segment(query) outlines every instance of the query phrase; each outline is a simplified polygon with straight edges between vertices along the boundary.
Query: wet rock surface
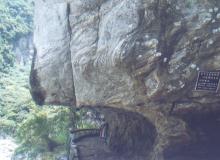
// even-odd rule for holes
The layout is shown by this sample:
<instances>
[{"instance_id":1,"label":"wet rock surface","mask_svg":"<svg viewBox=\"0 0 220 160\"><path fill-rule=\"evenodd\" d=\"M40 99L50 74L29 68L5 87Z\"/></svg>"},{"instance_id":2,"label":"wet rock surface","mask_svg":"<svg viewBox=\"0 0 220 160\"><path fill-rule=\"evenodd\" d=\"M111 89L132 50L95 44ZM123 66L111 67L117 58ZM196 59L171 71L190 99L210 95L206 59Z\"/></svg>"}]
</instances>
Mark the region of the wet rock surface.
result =
<instances>
[{"instance_id":1,"label":"wet rock surface","mask_svg":"<svg viewBox=\"0 0 220 160\"><path fill-rule=\"evenodd\" d=\"M219 126L205 128L213 120L205 119L199 121L191 118L192 114L199 119L201 113L205 117L212 117L213 113L219 113L220 92L200 92L194 90L197 78L198 71L220 70L220 46L219 42L220 38L220 2L216 0L207 1L157 0L91 0L87 1L81 0L38 0L35 5L35 34L34 38L35 52L30 80L32 88L31 92L36 102L40 104L61 104L80 107L86 106L103 108L108 107L113 113L115 109L134 113L139 117L143 117L147 120L146 124L140 126L145 130L155 130L155 141L152 136L152 151L146 150L146 158L154 160L162 160L168 156L171 160L177 152L181 156L182 147L191 146L197 140L205 136L200 134L201 130L206 133L205 137L216 137L211 135L212 131L207 132L207 130L219 130ZM123 136L128 132L132 138L138 136L139 132L132 132L137 126L132 118L124 119L117 110L112 116L106 116L107 120L112 128L109 132L119 138L112 140L112 144L119 145L120 143L129 148L129 144L124 143L124 137L129 142L129 137ZM114 124L121 127L124 132L119 133ZM144 134L142 140L148 142L148 136ZM109 149L115 152L110 144ZM131 129L126 130L130 123ZM201 126L198 130L196 126Z\"/></svg>"}]
</instances>

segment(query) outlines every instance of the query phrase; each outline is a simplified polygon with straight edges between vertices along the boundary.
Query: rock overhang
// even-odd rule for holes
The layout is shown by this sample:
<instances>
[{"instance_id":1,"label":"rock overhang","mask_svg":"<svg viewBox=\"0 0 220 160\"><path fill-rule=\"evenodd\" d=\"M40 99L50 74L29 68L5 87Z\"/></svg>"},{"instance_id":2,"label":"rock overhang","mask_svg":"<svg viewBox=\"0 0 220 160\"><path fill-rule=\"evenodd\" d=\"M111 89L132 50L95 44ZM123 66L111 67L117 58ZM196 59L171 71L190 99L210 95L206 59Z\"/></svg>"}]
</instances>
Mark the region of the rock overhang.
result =
<instances>
[{"instance_id":1,"label":"rock overhang","mask_svg":"<svg viewBox=\"0 0 220 160\"><path fill-rule=\"evenodd\" d=\"M192 94L191 86L195 84L197 70L214 70L219 67L217 62L219 49L217 42L219 38L218 34L211 33L219 22L209 23L199 15L205 14L213 16L218 14L217 9L212 11L206 9L206 5L202 6L198 6L194 12L190 14L185 11L189 10L183 2L179 4L163 1L157 4L155 1L148 2L137 0L132 2L128 0L117 1L86 1L78 0L76 1L58 1L54 2L50 1L42 1L36 2L36 7L41 6L40 10L36 9L35 14L35 37L36 57L33 70L37 70L45 94L45 103L66 103L68 100L72 105L75 99L78 106L85 104L101 104L106 105L119 104L130 106L153 101L174 101L178 99L182 99L183 93L188 92L184 96L187 97L189 93ZM163 18L163 14L169 18ZM200 8L202 12L197 12ZM159 7L157 11L155 7Z\"/></svg>"},{"instance_id":2,"label":"rock overhang","mask_svg":"<svg viewBox=\"0 0 220 160\"><path fill-rule=\"evenodd\" d=\"M179 117L170 116L171 111L176 112L174 103L182 105L177 107L177 112L185 116L192 111L205 113L212 108L218 108L219 98L219 93L199 92L194 91L198 70L215 70L220 68L220 49L219 44L220 36L218 28L220 24L218 2L213 1L195 2L191 8L188 1L175 1L163 0L159 1L131 0L109 0L105 1L95 0L44 1L38 0L35 7L35 36L34 41L36 50L31 73L32 94L35 100L41 104L61 104L80 107L85 105L92 106L106 106L135 112L148 118L156 128L157 132L163 136L159 137L160 144L164 143L164 146L177 143L182 140L172 141L170 137L178 137L184 141L189 141L189 134L187 124ZM158 153L163 147L155 146ZM178 130L173 133L173 126L177 126Z\"/></svg>"}]
</instances>

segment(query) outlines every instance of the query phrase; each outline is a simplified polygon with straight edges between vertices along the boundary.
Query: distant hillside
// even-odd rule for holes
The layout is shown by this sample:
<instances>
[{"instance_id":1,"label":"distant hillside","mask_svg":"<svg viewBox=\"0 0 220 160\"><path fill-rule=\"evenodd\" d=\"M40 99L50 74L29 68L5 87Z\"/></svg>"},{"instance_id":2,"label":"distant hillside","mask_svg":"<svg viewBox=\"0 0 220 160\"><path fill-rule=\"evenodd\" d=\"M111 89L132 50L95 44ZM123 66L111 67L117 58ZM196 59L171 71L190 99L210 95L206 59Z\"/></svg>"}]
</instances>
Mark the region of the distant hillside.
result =
<instances>
[{"instance_id":1,"label":"distant hillside","mask_svg":"<svg viewBox=\"0 0 220 160\"><path fill-rule=\"evenodd\" d=\"M0 52L0 71L4 71L9 67L14 65L15 59L15 55L13 52L13 50L17 44L16 42L19 41L20 38L29 34L32 32L33 16L33 4L31 1L25 0L0 0Z\"/></svg>"}]
</instances>

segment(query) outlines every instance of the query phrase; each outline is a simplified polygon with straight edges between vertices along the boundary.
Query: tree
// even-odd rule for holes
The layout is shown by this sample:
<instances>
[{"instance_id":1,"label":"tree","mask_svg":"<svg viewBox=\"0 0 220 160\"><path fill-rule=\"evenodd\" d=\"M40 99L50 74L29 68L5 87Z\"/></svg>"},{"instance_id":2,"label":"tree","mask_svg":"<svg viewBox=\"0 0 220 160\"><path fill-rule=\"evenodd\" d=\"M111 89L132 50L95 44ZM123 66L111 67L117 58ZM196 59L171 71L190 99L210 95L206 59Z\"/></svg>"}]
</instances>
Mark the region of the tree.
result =
<instances>
[{"instance_id":1,"label":"tree","mask_svg":"<svg viewBox=\"0 0 220 160\"><path fill-rule=\"evenodd\" d=\"M29 113L28 118L19 125L18 132L18 138L22 141L23 145L24 146L32 148L39 147L39 145L42 149L52 151L59 145L64 145L67 141L66 137L67 138L69 122L69 112L68 108L62 107L45 107L44 109L33 106L33 110Z\"/></svg>"},{"instance_id":2,"label":"tree","mask_svg":"<svg viewBox=\"0 0 220 160\"><path fill-rule=\"evenodd\" d=\"M32 32L33 18L33 4L30 2L26 0L0 0L0 71L2 71L6 69L6 68L14 65L14 56L12 51L13 49L13 44L18 38L31 32Z\"/></svg>"}]
</instances>

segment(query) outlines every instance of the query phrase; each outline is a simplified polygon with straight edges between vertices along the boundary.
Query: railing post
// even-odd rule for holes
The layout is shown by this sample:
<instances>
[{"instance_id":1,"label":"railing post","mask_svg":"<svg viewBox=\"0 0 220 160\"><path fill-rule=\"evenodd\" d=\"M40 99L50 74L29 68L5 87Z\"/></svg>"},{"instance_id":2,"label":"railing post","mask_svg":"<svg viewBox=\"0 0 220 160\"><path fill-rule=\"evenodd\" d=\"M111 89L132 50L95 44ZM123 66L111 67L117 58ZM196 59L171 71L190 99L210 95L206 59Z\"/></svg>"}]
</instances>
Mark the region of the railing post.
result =
<instances>
[{"instance_id":1,"label":"railing post","mask_svg":"<svg viewBox=\"0 0 220 160\"><path fill-rule=\"evenodd\" d=\"M79 160L79 155L78 148L74 141L76 137L75 132L71 132L70 135L70 145L69 143L70 147L70 148L68 160Z\"/></svg>"}]
</instances>

